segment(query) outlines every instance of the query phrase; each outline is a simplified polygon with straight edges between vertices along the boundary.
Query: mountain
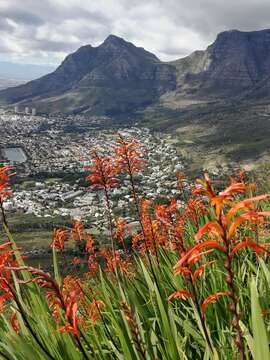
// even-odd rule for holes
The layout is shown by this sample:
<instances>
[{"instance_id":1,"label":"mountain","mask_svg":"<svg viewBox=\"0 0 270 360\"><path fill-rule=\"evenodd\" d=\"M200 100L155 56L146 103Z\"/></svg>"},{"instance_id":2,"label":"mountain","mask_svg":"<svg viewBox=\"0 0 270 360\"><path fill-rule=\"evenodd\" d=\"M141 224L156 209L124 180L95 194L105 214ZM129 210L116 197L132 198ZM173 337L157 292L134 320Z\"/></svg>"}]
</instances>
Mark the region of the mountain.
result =
<instances>
[{"instance_id":1,"label":"mountain","mask_svg":"<svg viewBox=\"0 0 270 360\"><path fill-rule=\"evenodd\" d=\"M0 92L0 100L6 104L18 103L36 107L39 112L87 112L93 114L111 114L131 111L138 108L146 106L158 100L163 93L175 89L176 83L175 69L172 65L163 63L154 55L149 52L111 34L100 46L96 47L89 45L82 47L72 54L66 57L62 64L52 73L23 85Z\"/></svg>"},{"instance_id":2,"label":"mountain","mask_svg":"<svg viewBox=\"0 0 270 360\"><path fill-rule=\"evenodd\" d=\"M176 90L168 97L171 102L180 105L185 103L190 104L202 102L232 100L242 100L246 98L259 99L265 97L270 97L270 30L247 32L232 30L219 33L214 43L209 46L205 51L196 51L183 59L177 60L171 63L176 69L177 79Z\"/></svg>"},{"instance_id":3,"label":"mountain","mask_svg":"<svg viewBox=\"0 0 270 360\"><path fill-rule=\"evenodd\" d=\"M6 104L22 103L24 105L35 106L39 112L55 112L102 114L115 115L132 112L138 109L144 108L154 103L160 103L173 108L183 108L187 106L205 103L267 99L270 95L270 30L247 32L233 30L220 33L214 42L204 51L196 51L187 57L168 63L163 63L154 55L142 48L137 47L121 38L111 35L97 48L90 45L83 46L74 53L69 55L55 71L29 83L0 92L0 102Z\"/></svg>"},{"instance_id":4,"label":"mountain","mask_svg":"<svg viewBox=\"0 0 270 360\"><path fill-rule=\"evenodd\" d=\"M171 62L162 62L153 54L111 34L98 48L86 45L69 55L55 71L38 79L19 86L0 91L0 105L10 105L16 103L36 107L38 112L51 112L78 113L111 116L116 119L136 121L156 130L170 131L174 133L176 144L191 168L198 168L228 164L244 164L248 167L256 163L270 158L270 30L248 32L232 30L219 33L216 39L206 50L196 51L187 57Z\"/></svg>"},{"instance_id":5,"label":"mountain","mask_svg":"<svg viewBox=\"0 0 270 360\"><path fill-rule=\"evenodd\" d=\"M169 63L176 68L176 89L161 96L160 101L147 108L137 120L141 120L145 125L154 129L170 131L176 134L177 145L182 154L186 159L190 168L196 169L230 165L237 166L241 165L249 169L270 160L270 30L247 32L233 30L220 33L214 42L204 51L196 51L188 57Z\"/></svg>"}]
</instances>

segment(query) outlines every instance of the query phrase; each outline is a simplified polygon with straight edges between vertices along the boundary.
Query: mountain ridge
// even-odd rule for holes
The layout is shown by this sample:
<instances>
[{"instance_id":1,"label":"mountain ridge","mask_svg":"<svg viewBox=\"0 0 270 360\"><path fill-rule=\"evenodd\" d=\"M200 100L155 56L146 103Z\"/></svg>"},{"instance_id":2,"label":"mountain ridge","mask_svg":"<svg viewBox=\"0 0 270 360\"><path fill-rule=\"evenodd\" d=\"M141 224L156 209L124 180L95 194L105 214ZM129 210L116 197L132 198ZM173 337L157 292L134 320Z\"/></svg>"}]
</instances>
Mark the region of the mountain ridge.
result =
<instances>
[{"instance_id":1,"label":"mountain ridge","mask_svg":"<svg viewBox=\"0 0 270 360\"><path fill-rule=\"evenodd\" d=\"M204 50L196 51L186 57L170 62L162 62L153 54L115 35L110 35L98 46L84 45L73 53L68 55L55 71L38 79L23 85L0 91L0 102L7 105L16 104L35 106L38 112L58 112L114 115L131 113L159 103L170 108L182 108L215 102L228 103L237 101L264 100L270 98L270 29L254 31L229 30L218 34L215 41Z\"/></svg>"},{"instance_id":2,"label":"mountain ridge","mask_svg":"<svg viewBox=\"0 0 270 360\"><path fill-rule=\"evenodd\" d=\"M175 88L175 82L174 69L168 64L163 63L154 55L149 52L111 34L100 46L94 48L90 45L82 46L75 52L67 56L58 68L52 73L23 85L0 92L0 99L4 100L6 104L20 103L24 105L32 105L43 111L48 107L52 111L56 109L65 112L65 107L69 105L68 112L77 112L90 108L92 113L115 112L121 112L147 105L157 99L162 93Z\"/></svg>"}]
</instances>

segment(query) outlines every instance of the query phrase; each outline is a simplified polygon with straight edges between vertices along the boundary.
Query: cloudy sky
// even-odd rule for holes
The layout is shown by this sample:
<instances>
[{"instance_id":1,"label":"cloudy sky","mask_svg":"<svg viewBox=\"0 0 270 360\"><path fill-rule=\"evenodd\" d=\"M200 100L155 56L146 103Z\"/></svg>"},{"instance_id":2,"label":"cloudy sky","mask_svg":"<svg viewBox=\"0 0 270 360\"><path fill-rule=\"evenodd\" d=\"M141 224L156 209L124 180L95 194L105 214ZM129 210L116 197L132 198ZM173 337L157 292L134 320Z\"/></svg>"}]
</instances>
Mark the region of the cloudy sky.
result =
<instances>
[{"instance_id":1,"label":"cloudy sky","mask_svg":"<svg viewBox=\"0 0 270 360\"><path fill-rule=\"evenodd\" d=\"M163 60L170 60L185 56L196 49L204 49L209 43L213 42L218 32L230 29L251 30L257 30L270 27L269 17L270 11L270 0L121 0L0 0L0 60L30 63L57 64L69 53L75 50L80 46L85 44L98 45L110 34L118 35L135 44L153 52Z\"/></svg>"}]
</instances>

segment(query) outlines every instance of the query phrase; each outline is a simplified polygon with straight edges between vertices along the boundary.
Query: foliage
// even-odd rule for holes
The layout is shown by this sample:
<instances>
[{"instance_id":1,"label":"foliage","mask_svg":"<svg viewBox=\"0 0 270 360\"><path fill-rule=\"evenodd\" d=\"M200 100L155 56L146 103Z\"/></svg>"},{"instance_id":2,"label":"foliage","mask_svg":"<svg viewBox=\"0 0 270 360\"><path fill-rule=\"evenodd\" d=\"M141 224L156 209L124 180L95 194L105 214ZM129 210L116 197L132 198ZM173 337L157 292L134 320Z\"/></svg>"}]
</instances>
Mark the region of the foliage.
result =
<instances>
[{"instance_id":1,"label":"foliage","mask_svg":"<svg viewBox=\"0 0 270 360\"><path fill-rule=\"evenodd\" d=\"M88 169L91 188L103 191L105 201L100 202L107 208L109 247L100 248L81 220L74 220L70 231L59 228L54 230L51 244L53 255L54 274L27 265L21 255L9 229L3 206L6 197L11 195L9 186L10 168L4 168L0 173L0 196L3 227L8 240L0 245L0 354L3 359L15 360L34 359L76 360L87 359L126 359L130 360L157 359L269 359L270 302L269 227L267 220L270 215L268 195L258 195L255 185L248 183L243 171L220 192L215 189L208 175L193 185L190 198L186 198L186 178L178 173L179 193L184 201L178 201L172 197L161 204L154 199L141 199L137 193L135 175L144 169L143 150L138 143L120 136L113 156L105 158L94 151L92 164ZM125 218L116 218L110 200L111 187L119 186L118 177L127 176L137 228L131 229ZM72 270L64 277L59 270L58 263L68 238L84 249L84 258L74 258L69 269L82 268L81 276L76 276ZM87 271L83 271L83 262L87 263Z\"/></svg>"}]
</instances>

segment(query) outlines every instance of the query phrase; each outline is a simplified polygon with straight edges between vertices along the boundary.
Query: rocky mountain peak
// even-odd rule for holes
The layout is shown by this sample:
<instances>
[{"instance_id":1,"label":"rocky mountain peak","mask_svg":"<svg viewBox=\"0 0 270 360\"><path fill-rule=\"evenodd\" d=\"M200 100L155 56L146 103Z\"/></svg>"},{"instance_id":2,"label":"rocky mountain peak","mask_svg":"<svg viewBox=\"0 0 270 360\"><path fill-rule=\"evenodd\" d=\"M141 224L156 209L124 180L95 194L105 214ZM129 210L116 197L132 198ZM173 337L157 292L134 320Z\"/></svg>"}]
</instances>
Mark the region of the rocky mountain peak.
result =
<instances>
[{"instance_id":1,"label":"rocky mountain peak","mask_svg":"<svg viewBox=\"0 0 270 360\"><path fill-rule=\"evenodd\" d=\"M112 34L110 34L104 41L102 44L103 45L112 45L119 46L128 44L129 43L122 38Z\"/></svg>"},{"instance_id":2,"label":"rocky mountain peak","mask_svg":"<svg viewBox=\"0 0 270 360\"><path fill-rule=\"evenodd\" d=\"M52 73L41 78L21 86L8 89L0 92L0 101L5 104L20 103L24 105L34 105L38 111L49 112L57 111L70 112L88 112L92 114L101 113L109 114L133 111L137 109L159 101L162 94L167 102L172 101L174 107L183 104L232 100L249 96L253 98L260 97L270 97L270 30L248 32L236 30L232 30L219 33L213 44L203 51L196 51L189 56L170 63L163 63L153 54L141 47L136 46L115 35L109 35L102 44L96 47L89 45L83 46L72 54L68 55L61 65Z\"/></svg>"}]
</instances>

